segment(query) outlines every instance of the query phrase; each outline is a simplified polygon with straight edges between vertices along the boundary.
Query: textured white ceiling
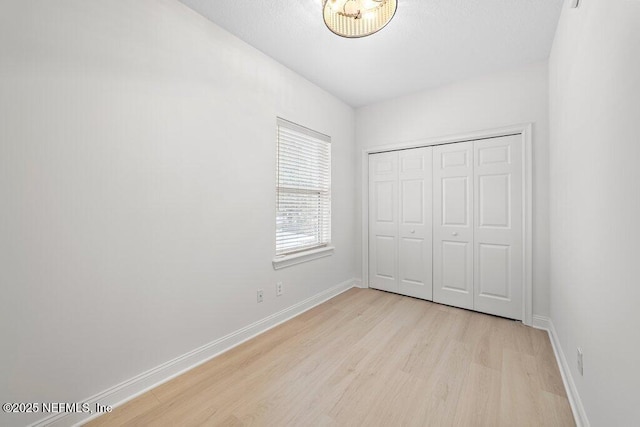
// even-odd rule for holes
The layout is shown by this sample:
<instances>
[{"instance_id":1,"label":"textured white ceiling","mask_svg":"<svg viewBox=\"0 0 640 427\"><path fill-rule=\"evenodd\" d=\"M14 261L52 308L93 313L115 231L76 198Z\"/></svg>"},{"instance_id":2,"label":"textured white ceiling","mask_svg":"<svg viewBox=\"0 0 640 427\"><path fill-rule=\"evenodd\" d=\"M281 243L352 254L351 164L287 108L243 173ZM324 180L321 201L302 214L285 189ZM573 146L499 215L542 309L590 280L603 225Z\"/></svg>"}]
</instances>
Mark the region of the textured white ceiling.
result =
<instances>
[{"instance_id":1,"label":"textured white ceiling","mask_svg":"<svg viewBox=\"0 0 640 427\"><path fill-rule=\"evenodd\" d=\"M398 0L398 9L395 17L388 26L378 33L361 39L344 39L333 34L325 26L322 19L321 0L179 0L185 4L240 38L351 105L356 107L462 79L510 68L548 58L563 0Z\"/></svg>"}]
</instances>

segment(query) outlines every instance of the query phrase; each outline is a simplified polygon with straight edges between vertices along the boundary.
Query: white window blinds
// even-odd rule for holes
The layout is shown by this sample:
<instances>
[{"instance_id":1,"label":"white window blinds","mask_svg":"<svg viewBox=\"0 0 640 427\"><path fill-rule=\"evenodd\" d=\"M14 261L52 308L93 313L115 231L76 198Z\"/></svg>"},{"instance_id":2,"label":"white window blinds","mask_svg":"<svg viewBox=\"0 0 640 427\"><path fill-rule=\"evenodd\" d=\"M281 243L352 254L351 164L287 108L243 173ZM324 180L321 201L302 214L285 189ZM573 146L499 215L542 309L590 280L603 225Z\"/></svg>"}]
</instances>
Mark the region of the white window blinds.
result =
<instances>
[{"instance_id":1,"label":"white window blinds","mask_svg":"<svg viewBox=\"0 0 640 427\"><path fill-rule=\"evenodd\" d=\"M276 226L276 255L280 256L329 245L331 234L331 146L329 137L279 118L277 125L277 178L276 187L277 203Z\"/></svg>"}]
</instances>

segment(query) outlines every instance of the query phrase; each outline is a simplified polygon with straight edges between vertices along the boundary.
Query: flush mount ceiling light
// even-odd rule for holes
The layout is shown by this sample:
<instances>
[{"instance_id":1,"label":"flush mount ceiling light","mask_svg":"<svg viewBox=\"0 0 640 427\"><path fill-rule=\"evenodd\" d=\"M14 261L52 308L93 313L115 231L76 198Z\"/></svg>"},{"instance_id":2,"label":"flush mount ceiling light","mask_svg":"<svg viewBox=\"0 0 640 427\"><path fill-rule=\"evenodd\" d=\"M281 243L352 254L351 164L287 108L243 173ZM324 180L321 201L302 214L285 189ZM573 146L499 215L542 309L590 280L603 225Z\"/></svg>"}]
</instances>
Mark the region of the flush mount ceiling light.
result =
<instances>
[{"instance_id":1,"label":"flush mount ceiling light","mask_svg":"<svg viewBox=\"0 0 640 427\"><path fill-rule=\"evenodd\" d=\"M391 20L395 14L397 7L397 0L323 0L323 15L326 26L334 33L340 36L348 38L355 38L364 37L375 33L385 27Z\"/></svg>"}]
</instances>

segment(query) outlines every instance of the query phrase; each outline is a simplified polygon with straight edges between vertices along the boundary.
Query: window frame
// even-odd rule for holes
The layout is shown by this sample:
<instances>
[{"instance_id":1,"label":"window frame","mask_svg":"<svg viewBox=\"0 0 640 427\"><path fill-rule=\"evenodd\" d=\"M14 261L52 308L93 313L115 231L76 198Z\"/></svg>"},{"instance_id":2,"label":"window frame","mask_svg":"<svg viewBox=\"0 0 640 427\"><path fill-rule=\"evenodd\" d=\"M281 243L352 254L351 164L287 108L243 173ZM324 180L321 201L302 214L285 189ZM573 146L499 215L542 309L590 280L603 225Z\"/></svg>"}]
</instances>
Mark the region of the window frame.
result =
<instances>
[{"instance_id":1,"label":"window frame","mask_svg":"<svg viewBox=\"0 0 640 427\"><path fill-rule=\"evenodd\" d=\"M331 180L331 140L329 136L289 121L278 117L276 129L276 179L275 188L276 192L275 233L275 256L273 260L274 269L282 268L319 258L331 255L335 249L331 244L332 189ZM322 167L316 179L319 183L317 188L297 188L281 186L281 180L282 144L283 138L281 128L307 138L309 142L327 143L327 155L318 156L317 162L326 164L326 168ZM307 246L301 244L284 251L278 245L279 223L282 219L280 212L282 195L291 197L295 195L318 196L318 217L319 227L314 237L318 243ZM323 172L325 175L324 179L325 189L323 186ZM320 148L325 151L325 146Z\"/></svg>"}]
</instances>

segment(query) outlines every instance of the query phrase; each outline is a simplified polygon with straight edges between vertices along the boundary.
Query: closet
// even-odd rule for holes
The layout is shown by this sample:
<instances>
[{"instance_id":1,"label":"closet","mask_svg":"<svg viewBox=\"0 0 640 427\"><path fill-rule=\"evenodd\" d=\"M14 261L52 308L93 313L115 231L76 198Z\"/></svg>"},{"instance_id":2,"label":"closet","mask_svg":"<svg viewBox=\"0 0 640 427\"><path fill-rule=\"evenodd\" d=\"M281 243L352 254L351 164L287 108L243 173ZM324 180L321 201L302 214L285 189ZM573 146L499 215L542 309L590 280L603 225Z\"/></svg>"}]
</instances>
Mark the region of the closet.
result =
<instances>
[{"instance_id":1,"label":"closet","mask_svg":"<svg viewBox=\"0 0 640 427\"><path fill-rule=\"evenodd\" d=\"M379 153L369 154L369 287L459 307L521 320L523 316L523 157L522 136L518 134L471 141Z\"/></svg>"}]
</instances>

